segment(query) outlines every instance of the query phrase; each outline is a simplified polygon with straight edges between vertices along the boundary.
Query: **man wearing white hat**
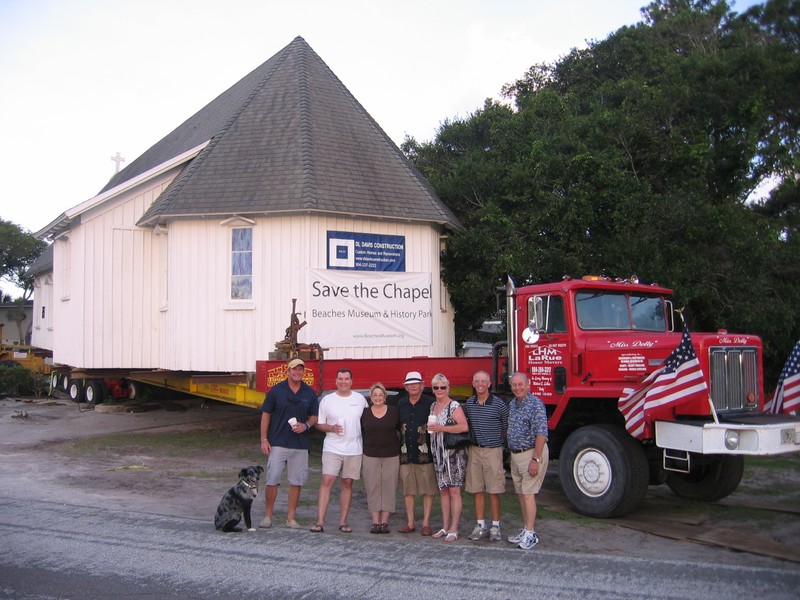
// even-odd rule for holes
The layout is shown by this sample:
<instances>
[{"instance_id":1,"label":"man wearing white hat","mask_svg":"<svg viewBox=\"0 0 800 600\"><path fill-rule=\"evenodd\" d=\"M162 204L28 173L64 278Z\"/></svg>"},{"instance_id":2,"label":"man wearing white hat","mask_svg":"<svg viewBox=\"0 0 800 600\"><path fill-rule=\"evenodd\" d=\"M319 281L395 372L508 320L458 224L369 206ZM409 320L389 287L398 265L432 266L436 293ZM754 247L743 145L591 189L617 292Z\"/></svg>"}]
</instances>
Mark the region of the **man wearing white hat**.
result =
<instances>
[{"instance_id":1,"label":"man wearing white hat","mask_svg":"<svg viewBox=\"0 0 800 600\"><path fill-rule=\"evenodd\" d=\"M431 536L430 517L434 501L434 497L438 490L430 445L430 436L427 430L427 423L431 406L435 399L422 393L424 385L420 372L414 371L407 373L404 383L408 396L400 399L397 406L401 425L400 472L399 478L404 499L407 519L406 525L400 529L400 533L415 533L415 496L423 495L423 516L421 532L423 536Z\"/></svg>"},{"instance_id":2,"label":"man wearing white hat","mask_svg":"<svg viewBox=\"0 0 800 600\"><path fill-rule=\"evenodd\" d=\"M295 356L287 362L287 379L273 386L267 394L261 408L262 414L260 430L262 452L269 457L265 490L265 516L260 524L261 528L271 528L275 499L285 470L289 484L287 526L294 529L300 528L295 518L301 489L308 477L309 431L317 422L318 408L317 396L313 389L302 381L305 370L304 360Z\"/></svg>"}]
</instances>

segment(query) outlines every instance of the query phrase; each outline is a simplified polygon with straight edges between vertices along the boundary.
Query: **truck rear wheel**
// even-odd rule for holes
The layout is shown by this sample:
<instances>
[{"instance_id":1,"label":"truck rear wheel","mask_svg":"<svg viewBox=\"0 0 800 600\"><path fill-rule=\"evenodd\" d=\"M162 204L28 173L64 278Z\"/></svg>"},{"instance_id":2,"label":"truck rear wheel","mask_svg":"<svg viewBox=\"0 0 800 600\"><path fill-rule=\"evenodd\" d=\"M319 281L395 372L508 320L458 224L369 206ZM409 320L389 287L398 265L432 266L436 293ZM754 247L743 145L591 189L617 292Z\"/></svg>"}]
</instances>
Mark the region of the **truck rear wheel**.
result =
<instances>
[{"instance_id":1,"label":"truck rear wheel","mask_svg":"<svg viewBox=\"0 0 800 600\"><path fill-rule=\"evenodd\" d=\"M677 495L682 498L700 501L715 501L726 497L735 491L742 479L744 468L744 460L742 456L728 455L717 455L705 456L692 454L692 465L689 473L682 473L670 472L666 481L669 488Z\"/></svg>"},{"instance_id":2,"label":"truck rear wheel","mask_svg":"<svg viewBox=\"0 0 800 600\"><path fill-rule=\"evenodd\" d=\"M599 424L581 427L569 436L561 450L559 458L559 473L562 487L567 498L578 513L597 518L605 518L621 516L635 510L640 504L647 489L649 473L648 464L643 447L624 430L611 425Z\"/></svg>"}]
</instances>

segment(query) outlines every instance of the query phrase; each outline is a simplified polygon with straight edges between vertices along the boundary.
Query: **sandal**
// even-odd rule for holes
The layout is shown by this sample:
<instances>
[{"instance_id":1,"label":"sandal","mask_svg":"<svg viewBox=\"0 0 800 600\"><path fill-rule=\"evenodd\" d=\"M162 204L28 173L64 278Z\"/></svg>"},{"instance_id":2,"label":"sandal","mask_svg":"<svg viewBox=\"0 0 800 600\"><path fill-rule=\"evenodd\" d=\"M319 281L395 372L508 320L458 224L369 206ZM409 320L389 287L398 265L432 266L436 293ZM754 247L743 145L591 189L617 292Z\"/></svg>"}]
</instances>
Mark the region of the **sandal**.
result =
<instances>
[{"instance_id":1,"label":"sandal","mask_svg":"<svg viewBox=\"0 0 800 600\"><path fill-rule=\"evenodd\" d=\"M390 532L388 523L383 523L381 524L380 525L380 533L383 534L389 534Z\"/></svg>"},{"instance_id":2,"label":"sandal","mask_svg":"<svg viewBox=\"0 0 800 600\"><path fill-rule=\"evenodd\" d=\"M459 536L457 532L448 532L445 538L445 542L454 542L458 540Z\"/></svg>"},{"instance_id":3,"label":"sandal","mask_svg":"<svg viewBox=\"0 0 800 600\"><path fill-rule=\"evenodd\" d=\"M310 527L309 531L311 532L318 533L323 533L324 531L323 525L319 524L315 524L314 526Z\"/></svg>"},{"instance_id":4,"label":"sandal","mask_svg":"<svg viewBox=\"0 0 800 600\"><path fill-rule=\"evenodd\" d=\"M338 528L340 532L345 533L350 533L352 532L352 528L345 524L341 524Z\"/></svg>"},{"instance_id":5,"label":"sandal","mask_svg":"<svg viewBox=\"0 0 800 600\"><path fill-rule=\"evenodd\" d=\"M381 533L381 525L377 523L373 523L371 527L370 532L372 534L377 534Z\"/></svg>"},{"instance_id":6,"label":"sandal","mask_svg":"<svg viewBox=\"0 0 800 600\"><path fill-rule=\"evenodd\" d=\"M444 537L448 535L448 532L444 529L440 529L438 532L432 535L433 538L438 539Z\"/></svg>"}]
</instances>

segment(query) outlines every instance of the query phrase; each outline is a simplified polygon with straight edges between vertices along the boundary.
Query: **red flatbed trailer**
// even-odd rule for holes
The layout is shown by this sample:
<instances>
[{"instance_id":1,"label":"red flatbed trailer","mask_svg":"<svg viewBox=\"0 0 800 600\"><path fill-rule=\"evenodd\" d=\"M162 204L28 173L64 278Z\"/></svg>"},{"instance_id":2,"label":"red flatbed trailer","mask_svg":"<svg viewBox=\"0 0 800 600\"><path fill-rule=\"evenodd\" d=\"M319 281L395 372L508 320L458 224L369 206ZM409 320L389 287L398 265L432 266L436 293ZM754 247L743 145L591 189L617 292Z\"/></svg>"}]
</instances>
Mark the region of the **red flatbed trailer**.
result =
<instances>
[{"instance_id":1,"label":"red flatbed trailer","mask_svg":"<svg viewBox=\"0 0 800 600\"><path fill-rule=\"evenodd\" d=\"M319 393L336 389L335 379L338 369L347 368L353 373L353 389L369 389L375 382L380 382L389 390L402 390L406 373L413 371L420 372L426 385L430 384L431 377L438 373L444 374L450 382L452 395L466 397L472 394L471 382L475 371L484 370L491 374L493 370L493 361L491 356L481 357L427 357L360 359L304 359L306 366L304 381ZM287 378L287 364L285 360L262 360L256 362L256 390L266 393L270 387Z\"/></svg>"}]
</instances>

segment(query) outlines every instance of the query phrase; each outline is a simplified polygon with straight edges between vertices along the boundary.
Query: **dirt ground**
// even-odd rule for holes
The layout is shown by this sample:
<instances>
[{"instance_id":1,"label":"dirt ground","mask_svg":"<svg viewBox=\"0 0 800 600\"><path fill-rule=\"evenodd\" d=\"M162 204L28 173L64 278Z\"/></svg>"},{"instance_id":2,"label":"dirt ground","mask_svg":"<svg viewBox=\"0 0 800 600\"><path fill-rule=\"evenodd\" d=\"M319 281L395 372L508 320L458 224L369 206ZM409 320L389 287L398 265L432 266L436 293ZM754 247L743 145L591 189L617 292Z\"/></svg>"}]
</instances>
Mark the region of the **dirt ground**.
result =
<instances>
[{"instance_id":1,"label":"dirt ground","mask_svg":"<svg viewBox=\"0 0 800 600\"><path fill-rule=\"evenodd\" d=\"M259 448L259 411L221 403L184 400L149 405L141 412L106 412L70 402L67 398L23 399L0 399L0 497L22 498L34 491L42 499L63 503L208 520L211 528L214 511L223 493L236 482L239 469L250 464L267 464ZM554 462L538 502L537 532L542 540L536 551L599 554L800 570L800 455L792 454L775 468L747 462L745 478L736 493L717 504L690 503L674 496L666 486L651 487L643 507L624 519L598 520L583 518L571 511L561 493ZM311 458L312 478L302 493L298 519L304 527L314 523L320 463L318 445ZM349 521L356 537L369 535L370 520L362 484L356 483ZM507 492L503 498L505 534L519 526L519 510L515 494ZM404 522L404 515L394 514L390 523L393 532L381 539L413 539L424 545L437 542L417 534L404 535L397 532ZM465 544L474 519L471 498L465 494L461 531ZM338 495L334 492L325 531L335 532L338 519ZM279 527L285 517L285 489L279 491L275 520ZM254 505L253 520L259 522L264 512L261 494ZM437 503L431 525L440 523ZM492 542L477 542L491 549Z\"/></svg>"}]
</instances>

